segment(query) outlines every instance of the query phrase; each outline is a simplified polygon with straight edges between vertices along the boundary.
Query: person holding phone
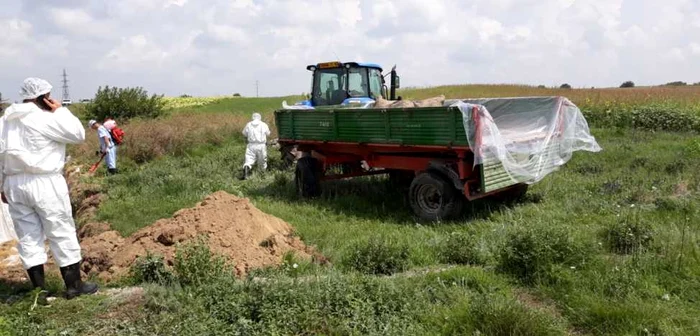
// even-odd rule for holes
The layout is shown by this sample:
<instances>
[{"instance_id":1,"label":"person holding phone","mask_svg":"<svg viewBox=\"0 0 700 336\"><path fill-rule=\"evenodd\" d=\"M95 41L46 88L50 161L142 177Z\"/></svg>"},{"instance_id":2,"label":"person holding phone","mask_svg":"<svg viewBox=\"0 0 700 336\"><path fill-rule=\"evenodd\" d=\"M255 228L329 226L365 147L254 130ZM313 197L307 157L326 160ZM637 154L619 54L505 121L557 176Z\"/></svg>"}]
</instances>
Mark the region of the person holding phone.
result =
<instances>
[{"instance_id":1,"label":"person holding phone","mask_svg":"<svg viewBox=\"0 0 700 336\"><path fill-rule=\"evenodd\" d=\"M82 294L92 294L98 290L98 285L82 281L80 272L81 250L77 237L66 180L62 174L65 162L66 144L79 144L85 141L85 131L79 119L60 103L49 97L52 87L47 81L37 78L26 78L19 93L24 102L11 104L0 119L0 189L3 203L7 203L18 239L18 249L22 263L34 287L41 288L40 302L46 304L47 293L44 276L44 264L48 261L43 242L47 239L53 256L60 269L66 288L65 296L69 299Z\"/></svg>"}]
</instances>

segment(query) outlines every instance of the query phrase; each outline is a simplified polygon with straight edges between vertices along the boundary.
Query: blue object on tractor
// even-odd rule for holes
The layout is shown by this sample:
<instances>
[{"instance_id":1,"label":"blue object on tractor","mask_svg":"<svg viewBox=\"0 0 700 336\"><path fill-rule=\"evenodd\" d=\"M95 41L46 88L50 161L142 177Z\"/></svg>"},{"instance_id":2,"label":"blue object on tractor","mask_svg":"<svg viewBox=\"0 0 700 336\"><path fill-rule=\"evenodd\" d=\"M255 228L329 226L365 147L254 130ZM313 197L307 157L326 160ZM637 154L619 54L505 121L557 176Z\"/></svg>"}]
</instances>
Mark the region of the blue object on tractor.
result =
<instances>
[{"instance_id":1,"label":"blue object on tractor","mask_svg":"<svg viewBox=\"0 0 700 336\"><path fill-rule=\"evenodd\" d=\"M375 101L376 96L389 100L396 100L396 90L399 86L399 77L396 73L395 65L389 74L382 74L382 68L379 64L370 63L348 62L344 63L338 62L326 62L307 66L307 70L312 71L312 88L310 98L295 104L314 107L340 105L347 106L367 106ZM384 79L387 75L391 75L390 89L388 89Z\"/></svg>"}]
</instances>

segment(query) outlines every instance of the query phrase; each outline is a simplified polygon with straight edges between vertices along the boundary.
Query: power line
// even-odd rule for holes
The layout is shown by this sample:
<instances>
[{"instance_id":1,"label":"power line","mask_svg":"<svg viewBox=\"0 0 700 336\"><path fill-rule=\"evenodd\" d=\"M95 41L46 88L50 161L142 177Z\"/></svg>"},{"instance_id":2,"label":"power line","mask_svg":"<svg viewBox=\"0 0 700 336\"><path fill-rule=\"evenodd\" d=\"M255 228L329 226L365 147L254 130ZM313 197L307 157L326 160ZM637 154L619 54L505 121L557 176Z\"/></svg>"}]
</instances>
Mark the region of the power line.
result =
<instances>
[{"instance_id":1,"label":"power line","mask_svg":"<svg viewBox=\"0 0 700 336\"><path fill-rule=\"evenodd\" d=\"M68 85L67 74L65 69L63 69L62 80L62 91L63 89L62 95L62 99L65 100L70 100L70 96L69 89Z\"/></svg>"},{"instance_id":2,"label":"power line","mask_svg":"<svg viewBox=\"0 0 700 336\"><path fill-rule=\"evenodd\" d=\"M256 97L259 97L259 82L260 81L256 80Z\"/></svg>"}]
</instances>

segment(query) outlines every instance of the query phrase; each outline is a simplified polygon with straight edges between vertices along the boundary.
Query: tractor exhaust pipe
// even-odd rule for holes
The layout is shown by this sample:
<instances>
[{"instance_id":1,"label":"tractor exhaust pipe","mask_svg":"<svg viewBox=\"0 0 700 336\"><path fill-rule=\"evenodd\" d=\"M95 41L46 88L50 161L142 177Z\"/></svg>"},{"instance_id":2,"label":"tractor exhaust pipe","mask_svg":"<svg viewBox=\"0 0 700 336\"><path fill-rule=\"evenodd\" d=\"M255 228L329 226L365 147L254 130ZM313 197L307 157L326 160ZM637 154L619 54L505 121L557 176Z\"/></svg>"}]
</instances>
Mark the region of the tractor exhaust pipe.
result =
<instances>
[{"instance_id":1,"label":"tractor exhaust pipe","mask_svg":"<svg viewBox=\"0 0 700 336\"><path fill-rule=\"evenodd\" d=\"M395 64L392 68L391 72L390 87L390 100L397 100L396 95L396 89L400 88L400 81L396 71L396 66ZM399 101L402 98L398 97Z\"/></svg>"}]
</instances>

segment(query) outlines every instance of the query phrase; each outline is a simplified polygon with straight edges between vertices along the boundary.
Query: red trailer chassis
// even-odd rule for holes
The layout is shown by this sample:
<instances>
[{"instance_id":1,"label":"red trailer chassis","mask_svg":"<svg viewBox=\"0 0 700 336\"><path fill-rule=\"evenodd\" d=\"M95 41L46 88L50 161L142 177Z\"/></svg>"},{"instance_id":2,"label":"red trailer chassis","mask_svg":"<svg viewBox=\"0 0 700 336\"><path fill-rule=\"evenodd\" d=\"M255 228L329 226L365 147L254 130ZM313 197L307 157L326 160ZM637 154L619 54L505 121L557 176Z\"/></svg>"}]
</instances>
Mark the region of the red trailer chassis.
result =
<instances>
[{"instance_id":1,"label":"red trailer chassis","mask_svg":"<svg viewBox=\"0 0 700 336\"><path fill-rule=\"evenodd\" d=\"M486 193L482 192L479 170L473 164L475 155L470 148L465 146L436 146L333 142L279 139L283 153L295 148L297 152L301 152L297 165L295 177L298 192L302 196L307 197L320 195L320 181L342 179L369 175L392 174L410 184L409 199L417 215L426 220L434 220L447 219L458 216L466 199L470 201L498 194L523 194L527 186L519 185ZM420 195L430 191L421 191L420 186L413 186L421 181L428 184L432 184L442 203L447 196L455 205L447 209L440 210L440 204L430 206L429 201L420 202ZM434 208L431 214L421 213L420 208ZM419 198L414 201L413 196Z\"/></svg>"}]
</instances>

